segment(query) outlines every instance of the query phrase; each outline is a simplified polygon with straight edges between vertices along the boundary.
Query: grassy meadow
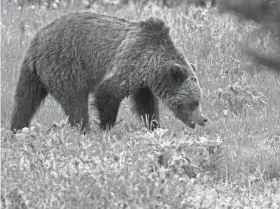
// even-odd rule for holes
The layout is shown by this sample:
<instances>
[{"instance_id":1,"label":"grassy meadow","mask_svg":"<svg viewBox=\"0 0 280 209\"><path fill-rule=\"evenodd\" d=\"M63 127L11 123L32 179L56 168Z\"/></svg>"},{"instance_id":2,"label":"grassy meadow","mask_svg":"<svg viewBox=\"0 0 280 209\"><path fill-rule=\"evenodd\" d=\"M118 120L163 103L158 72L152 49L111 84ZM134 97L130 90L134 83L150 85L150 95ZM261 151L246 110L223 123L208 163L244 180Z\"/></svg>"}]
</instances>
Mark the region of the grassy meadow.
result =
<instances>
[{"instance_id":1,"label":"grassy meadow","mask_svg":"<svg viewBox=\"0 0 280 209\"><path fill-rule=\"evenodd\" d=\"M151 16L160 17L170 25L172 37L175 43L184 53L187 59L196 65L198 78L204 93L202 109L209 121L205 127L196 126L195 130L190 129L172 115L170 111L162 104L160 110L162 128L152 132L145 129L142 122L130 110L129 99L124 100L119 112L116 126L108 133L101 131L95 121L95 110L91 106L91 132L84 136L66 123L67 119L60 107L50 95L33 119L31 127L14 135L8 130L13 106L13 97L19 73L20 61L33 35L43 26L60 15L84 10L81 5L72 5L52 10L27 7L19 10L14 2L2 1L1 6L1 200L2 208L53 208L175 208L280 208L280 74L269 71L264 67L255 65L239 51L246 39L250 39L250 45L260 51L279 53L279 49L275 46L273 34L261 32L256 24L242 20L230 14L219 14L215 9L203 10L190 7L187 13L185 8L169 9L152 6L141 9L132 5L120 8L106 8L102 6L94 6L90 11L102 14L124 17L130 20L141 20Z\"/></svg>"}]
</instances>

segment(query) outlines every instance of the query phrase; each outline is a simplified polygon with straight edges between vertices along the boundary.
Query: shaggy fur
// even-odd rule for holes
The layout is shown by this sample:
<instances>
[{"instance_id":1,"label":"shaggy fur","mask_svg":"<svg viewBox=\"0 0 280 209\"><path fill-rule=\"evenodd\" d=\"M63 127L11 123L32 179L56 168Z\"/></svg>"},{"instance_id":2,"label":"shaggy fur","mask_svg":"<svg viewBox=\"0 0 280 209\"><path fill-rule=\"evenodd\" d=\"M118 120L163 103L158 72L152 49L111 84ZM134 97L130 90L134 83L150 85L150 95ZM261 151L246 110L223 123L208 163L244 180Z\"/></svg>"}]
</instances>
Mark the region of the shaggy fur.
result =
<instances>
[{"instance_id":1,"label":"shaggy fur","mask_svg":"<svg viewBox=\"0 0 280 209\"><path fill-rule=\"evenodd\" d=\"M201 91L193 67L175 47L169 35L169 29L162 20L154 18L147 19L146 21L134 22L119 18L91 13L76 13L60 17L40 30L33 39L23 59L15 95L15 106L12 116L11 129L16 130L28 126L34 114L49 92L61 105L73 127L81 122L82 128L88 128L89 119L88 112L88 97L90 92L95 94L95 104L99 113L100 125L102 129L110 128L115 124L119 107L122 100L130 95L136 111L140 117L147 118L147 126L152 129L158 127L159 121L158 98L163 100L167 104L177 117L193 129L195 123L203 125L206 120L198 111L201 98ZM193 117L195 111L199 113Z\"/></svg>"}]
</instances>

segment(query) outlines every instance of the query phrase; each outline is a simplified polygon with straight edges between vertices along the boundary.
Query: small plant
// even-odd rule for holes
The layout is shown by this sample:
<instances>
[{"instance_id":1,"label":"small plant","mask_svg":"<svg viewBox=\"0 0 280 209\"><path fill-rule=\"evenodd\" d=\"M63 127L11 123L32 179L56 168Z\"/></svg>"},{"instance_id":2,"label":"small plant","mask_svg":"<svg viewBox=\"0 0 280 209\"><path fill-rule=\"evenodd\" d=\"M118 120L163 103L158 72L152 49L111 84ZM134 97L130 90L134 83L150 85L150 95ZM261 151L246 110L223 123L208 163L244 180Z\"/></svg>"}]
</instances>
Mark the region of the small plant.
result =
<instances>
[{"instance_id":1,"label":"small plant","mask_svg":"<svg viewBox=\"0 0 280 209\"><path fill-rule=\"evenodd\" d=\"M216 91L216 98L214 102L222 110L224 115L227 115L231 112L237 115L246 113L250 110L254 108L259 108L266 104L267 100L263 93L257 90L259 89L255 86L247 83L245 79L238 79L237 81L232 84L227 85L224 89L220 88Z\"/></svg>"}]
</instances>

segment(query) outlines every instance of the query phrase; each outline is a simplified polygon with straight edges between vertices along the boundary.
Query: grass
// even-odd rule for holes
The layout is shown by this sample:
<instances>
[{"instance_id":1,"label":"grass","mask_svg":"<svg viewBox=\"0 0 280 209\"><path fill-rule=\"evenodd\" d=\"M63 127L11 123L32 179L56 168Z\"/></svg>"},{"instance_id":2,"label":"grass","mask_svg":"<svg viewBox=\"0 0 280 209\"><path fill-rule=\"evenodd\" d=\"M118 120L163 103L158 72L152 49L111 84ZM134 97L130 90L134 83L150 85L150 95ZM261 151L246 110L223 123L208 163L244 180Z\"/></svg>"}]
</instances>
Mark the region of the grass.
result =
<instances>
[{"instance_id":1,"label":"grass","mask_svg":"<svg viewBox=\"0 0 280 209\"><path fill-rule=\"evenodd\" d=\"M118 117L119 123L108 133L103 132L92 122L90 134L81 136L76 129L71 129L65 121L66 117L57 103L50 96L33 120L31 130L26 129L15 136L10 133L9 125L13 102L13 95L19 73L20 60L32 37L41 27L60 15L75 11L81 11L80 7L61 8L57 10L47 10L26 8L20 11L13 3L2 3L1 32L1 194L2 204L25 204L30 208L280 208L280 108L280 75L268 71L261 66L252 65L240 52L243 41L258 27L251 22L241 21L229 14L220 15L214 10L198 11L191 7L187 16L184 11L156 8L145 8L143 12L132 6L116 10L100 7L93 8L94 12L124 17L131 20L140 20L152 15L160 17L170 24L172 37L177 45L185 54L188 60L197 66L197 72L204 96L202 109L210 120L205 128L198 127L194 130L189 129L173 116L167 108L161 104L161 114L162 128L153 133L146 130L143 125L130 110L129 101L125 100L122 105ZM269 34L260 34L261 39L252 40L252 46L260 50L277 51ZM231 94L230 101L236 101L233 105L239 112L235 114L225 101L218 101L219 92ZM253 91L264 94L265 104L251 101L249 97ZM228 85L239 86L242 92L234 95L226 89ZM94 110L91 110L91 121L94 121ZM56 121L56 127L51 126Z\"/></svg>"}]
</instances>

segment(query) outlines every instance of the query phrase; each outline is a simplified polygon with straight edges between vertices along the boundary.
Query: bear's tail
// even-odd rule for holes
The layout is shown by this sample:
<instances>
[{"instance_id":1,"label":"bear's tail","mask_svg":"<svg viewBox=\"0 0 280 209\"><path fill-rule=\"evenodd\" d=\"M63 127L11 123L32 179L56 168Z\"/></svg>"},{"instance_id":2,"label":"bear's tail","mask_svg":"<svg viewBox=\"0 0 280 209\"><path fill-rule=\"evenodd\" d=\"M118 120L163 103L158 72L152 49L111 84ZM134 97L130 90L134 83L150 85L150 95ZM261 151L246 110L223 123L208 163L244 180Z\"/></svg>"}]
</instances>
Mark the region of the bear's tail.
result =
<instances>
[{"instance_id":1,"label":"bear's tail","mask_svg":"<svg viewBox=\"0 0 280 209\"><path fill-rule=\"evenodd\" d=\"M14 98L14 107L12 115L11 126L11 130L15 131L21 129L25 127L29 127L30 122L33 116L43 100L48 94L47 90L44 86L37 74L37 72L34 61L31 56L26 53L26 56L23 61L21 66L19 79L17 85Z\"/></svg>"}]
</instances>

